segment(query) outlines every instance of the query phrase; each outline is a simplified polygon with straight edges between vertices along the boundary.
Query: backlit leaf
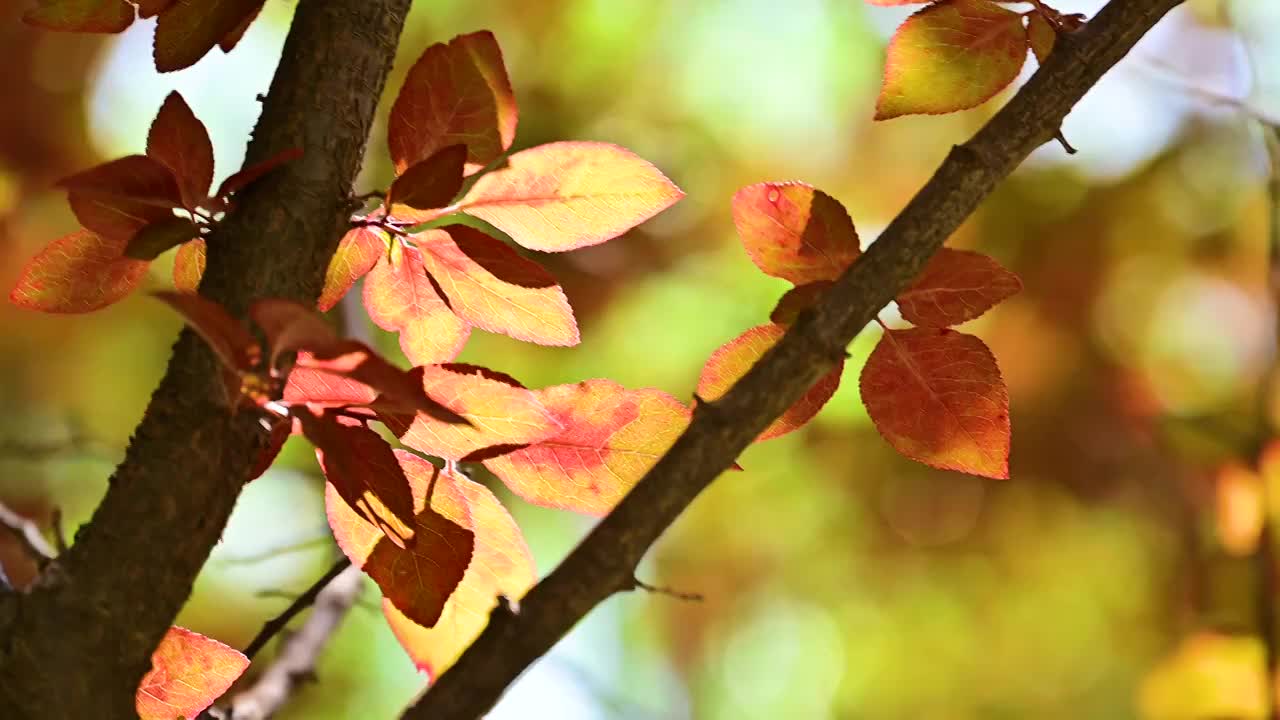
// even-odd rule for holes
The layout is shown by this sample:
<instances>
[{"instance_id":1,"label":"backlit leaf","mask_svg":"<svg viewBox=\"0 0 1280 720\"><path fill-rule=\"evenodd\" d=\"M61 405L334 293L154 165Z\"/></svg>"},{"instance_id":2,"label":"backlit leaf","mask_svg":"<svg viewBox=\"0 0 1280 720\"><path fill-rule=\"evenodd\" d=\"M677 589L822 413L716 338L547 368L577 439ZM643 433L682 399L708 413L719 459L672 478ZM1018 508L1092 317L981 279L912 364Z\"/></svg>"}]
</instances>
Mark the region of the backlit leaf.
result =
<instances>
[{"instance_id":1,"label":"backlit leaf","mask_svg":"<svg viewBox=\"0 0 1280 720\"><path fill-rule=\"evenodd\" d=\"M301 352L284 388L284 400L295 403L301 402L322 406L364 406L383 413L406 415L424 413L439 422L465 424L467 420L445 407L428 395L423 383L424 371L422 367L403 370L391 364L362 343L352 340L342 340L322 353Z\"/></svg>"},{"instance_id":2,"label":"backlit leaf","mask_svg":"<svg viewBox=\"0 0 1280 720\"><path fill-rule=\"evenodd\" d=\"M199 236L199 229L190 219L170 215L168 218L153 222L140 229L128 242L124 251L125 256L135 259L149 261L172 248L190 241Z\"/></svg>"},{"instance_id":3,"label":"backlit leaf","mask_svg":"<svg viewBox=\"0 0 1280 720\"><path fill-rule=\"evenodd\" d=\"M366 278L364 286L364 303L372 321L384 330L398 332L402 350L413 364L421 365L451 361L460 352L470 333L470 326L453 313L440 297L426 273L420 251L394 241L389 253L381 256Z\"/></svg>"},{"instance_id":4,"label":"backlit leaf","mask_svg":"<svg viewBox=\"0 0 1280 720\"><path fill-rule=\"evenodd\" d=\"M892 38L887 51L884 82L877 104L876 119L881 120L914 113L939 114L974 107L988 100L1016 78L1026 58L1028 41L1021 15L986 0L943 0L921 10L905 21Z\"/></svg>"},{"instance_id":5,"label":"backlit leaf","mask_svg":"<svg viewBox=\"0 0 1280 720\"><path fill-rule=\"evenodd\" d=\"M816 304L823 294L832 285L832 281L820 281L794 287L785 293L779 301L770 315L770 321L776 324L786 326L794 323L800 313Z\"/></svg>"},{"instance_id":6,"label":"backlit leaf","mask_svg":"<svg viewBox=\"0 0 1280 720\"><path fill-rule=\"evenodd\" d=\"M1007 478L1010 443L1008 395L993 354L979 338L947 329L914 328L887 332L870 355L861 375L861 394L869 414L880 433L903 455L934 467L996 478Z\"/></svg>"},{"instance_id":7,"label":"backlit leaf","mask_svg":"<svg viewBox=\"0 0 1280 720\"><path fill-rule=\"evenodd\" d=\"M486 466L520 497L538 505L596 515L607 513L671 446L690 421L690 409L669 394L653 389L629 390L607 379L594 379L578 383L549 387L535 392L536 397L559 418L564 430L535 444L483 461Z\"/></svg>"},{"instance_id":8,"label":"backlit leaf","mask_svg":"<svg viewBox=\"0 0 1280 720\"><path fill-rule=\"evenodd\" d=\"M291 148L280 152L259 163L247 167L226 178L220 185L214 196L223 198L236 193L280 166L297 159L303 155L303 151L298 148Z\"/></svg>"},{"instance_id":9,"label":"backlit leaf","mask_svg":"<svg viewBox=\"0 0 1280 720\"><path fill-rule=\"evenodd\" d=\"M139 16L145 19L155 16L166 9L177 0L134 0L138 8L138 12Z\"/></svg>"},{"instance_id":10,"label":"backlit leaf","mask_svg":"<svg viewBox=\"0 0 1280 720\"><path fill-rule=\"evenodd\" d=\"M563 346L576 345L579 340L578 329L566 297L552 275L536 263L521 256L509 246L473 228L456 224L443 229L427 231L415 237L427 271L436 282L453 312L473 326L529 342Z\"/></svg>"},{"instance_id":11,"label":"backlit leaf","mask_svg":"<svg viewBox=\"0 0 1280 720\"><path fill-rule=\"evenodd\" d=\"M24 267L9 299L20 307L54 313L83 313L99 309L118 301L133 291L143 281L149 262L124 257L125 241L107 239L89 231L81 230L51 242Z\"/></svg>"},{"instance_id":12,"label":"backlit leaf","mask_svg":"<svg viewBox=\"0 0 1280 720\"><path fill-rule=\"evenodd\" d=\"M785 335L785 328L779 325L768 324L752 328L712 353L699 378L697 393L703 400L713 401L721 397L771 348ZM802 398L789 408L758 436L757 441L772 439L793 431L808 423L827 402L839 386L844 364L840 364L814 384Z\"/></svg>"},{"instance_id":13,"label":"backlit leaf","mask_svg":"<svg viewBox=\"0 0 1280 720\"><path fill-rule=\"evenodd\" d=\"M463 363L423 366L423 388L429 396L467 420L469 425L443 422L423 414L412 417L381 416L384 422L406 446L446 460L459 460L489 448L534 443L556 435L561 431L561 425L556 416L541 403L537 394L515 384L506 376Z\"/></svg>"},{"instance_id":14,"label":"backlit leaf","mask_svg":"<svg viewBox=\"0 0 1280 720\"><path fill-rule=\"evenodd\" d=\"M51 30L69 32L117 33L126 29L134 21L134 8L124 0L37 0L35 6L22 15L25 23Z\"/></svg>"},{"instance_id":15,"label":"backlit leaf","mask_svg":"<svg viewBox=\"0 0 1280 720\"><path fill-rule=\"evenodd\" d=\"M387 600L409 620L420 625L432 626L440 619L447 601L461 582L472 559L476 538L471 529L473 523L466 500L439 478L441 471L424 460L404 451L395 451L394 458L399 464L400 476L408 480L414 511L411 539L404 548L392 543L379 528L367 522L347 504L332 483L326 485L326 510L335 538L345 554L377 583Z\"/></svg>"},{"instance_id":16,"label":"backlit leaf","mask_svg":"<svg viewBox=\"0 0 1280 720\"><path fill-rule=\"evenodd\" d=\"M327 311L336 305L359 279L369 273L380 258L388 253L388 237L385 232L376 228L363 226L353 228L344 235L329 263L322 292L317 305L320 311Z\"/></svg>"},{"instance_id":17,"label":"backlit leaf","mask_svg":"<svg viewBox=\"0 0 1280 720\"><path fill-rule=\"evenodd\" d=\"M161 72L179 70L193 65L225 37L258 11L263 0L178 0L159 15L155 35L154 56L156 68Z\"/></svg>"},{"instance_id":18,"label":"backlit leaf","mask_svg":"<svg viewBox=\"0 0 1280 720\"><path fill-rule=\"evenodd\" d=\"M238 651L220 642L184 628L174 626L170 628L152 655L152 668L142 679L136 694L136 710L140 720L193 720L228 690L249 665L250 660Z\"/></svg>"},{"instance_id":19,"label":"backlit leaf","mask_svg":"<svg viewBox=\"0 0 1280 720\"><path fill-rule=\"evenodd\" d=\"M683 197L683 192L651 164L620 146L596 142L556 142L535 147L509 156L506 166L483 175L458 204L460 210L488 222L510 235L519 245L536 250L558 252L601 243L615 237L661 212Z\"/></svg>"},{"instance_id":20,"label":"backlit leaf","mask_svg":"<svg viewBox=\"0 0 1280 720\"><path fill-rule=\"evenodd\" d=\"M266 0L258 0L258 7L251 13L245 16L239 25L220 39L218 43L219 48L225 53L230 53L243 37L254 20L258 17Z\"/></svg>"},{"instance_id":21,"label":"backlit leaf","mask_svg":"<svg viewBox=\"0 0 1280 720\"><path fill-rule=\"evenodd\" d=\"M330 487L336 492L341 502L373 529L389 538L391 542L402 548L407 547L416 539L414 525L415 508L409 482L386 440L357 420L325 412L295 411L295 415L305 436L315 445L317 457Z\"/></svg>"},{"instance_id":22,"label":"backlit leaf","mask_svg":"<svg viewBox=\"0 0 1280 720\"><path fill-rule=\"evenodd\" d=\"M214 170L213 148L206 128L194 114L180 94L172 92L165 100L151 126L147 141L147 155L169 168L176 178L185 208L195 208L204 202L211 186Z\"/></svg>"},{"instance_id":23,"label":"backlit leaf","mask_svg":"<svg viewBox=\"0 0 1280 720\"><path fill-rule=\"evenodd\" d=\"M206 244L204 239L195 239L181 245L174 257L173 280L176 290L188 292L196 292L206 265Z\"/></svg>"},{"instance_id":24,"label":"backlit leaf","mask_svg":"<svg viewBox=\"0 0 1280 720\"><path fill-rule=\"evenodd\" d=\"M406 222L425 222L435 218L435 214L421 212L445 207L450 203L463 185L463 168L466 155L466 145L452 145L409 167L391 185L387 194L387 204L390 208L389 214L398 220Z\"/></svg>"},{"instance_id":25,"label":"backlit leaf","mask_svg":"<svg viewBox=\"0 0 1280 720\"><path fill-rule=\"evenodd\" d=\"M498 158L513 143L518 117L516 103L498 45L492 33L485 31L455 37L448 44L438 43L428 48L410 70L392 108L388 122L388 144L397 174L448 146L462 144L467 147L467 174L474 173Z\"/></svg>"},{"instance_id":26,"label":"backlit leaf","mask_svg":"<svg viewBox=\"0 0 1280 720\"><path fill-rule=\"evenodd\" d=\"M261 351L255 339L243 325L229 314L222 306L197 294L167 291L154 291L153 296L167 304L180 314L191 328L201 336L228 369L239 371L250 371L256 367L261 357Z\"/></svg>"},{"instance_id":27,"label":"backlit leaf","mask_svg":"<svg viewBox=\"0 0 1280 720\"><path fill-rule=\"evenodd\" d=\"M518 526L496 497L486 487L446 470L437 475L435 493L461 496L469 510L475 541L473 558L456 590L446 603L438 621L429 629L410 621L389 602L384 601L383 609L392 630L418 667L434 678L446 670L485 627L500 594L516 602L531 588L536 579L533 560Z\"/></svg>"},{"instance_id":28,"label":"backlit leaf","mask_svg":"<svg viewBox=\"0 0 1280 720\"><path fill-rule=\"evenodd\" d=\"M897 298L902 317L917 326L946 327L963 323L978 317L1000 302L1021 290L1021 283L1017 276L1004 268L992 258L976 252L941 248L931 259L925 269L912 285Z\"/></svg>"},{"instance_id":29,"label":"backlit leaf","mask_svg":"<svg viewBox=\"0 0 1280 720\"><path fill-rule=\"evenodd\" d=\"M859 240L852 222L845 208L830 196L806 184L790 182L786 183L762 183L745 187L736 192L733 199L734 221L743 244L754 263L767 274L801 284L834 279L854 262L860 254Z\"/></svg>"}]
</instances>

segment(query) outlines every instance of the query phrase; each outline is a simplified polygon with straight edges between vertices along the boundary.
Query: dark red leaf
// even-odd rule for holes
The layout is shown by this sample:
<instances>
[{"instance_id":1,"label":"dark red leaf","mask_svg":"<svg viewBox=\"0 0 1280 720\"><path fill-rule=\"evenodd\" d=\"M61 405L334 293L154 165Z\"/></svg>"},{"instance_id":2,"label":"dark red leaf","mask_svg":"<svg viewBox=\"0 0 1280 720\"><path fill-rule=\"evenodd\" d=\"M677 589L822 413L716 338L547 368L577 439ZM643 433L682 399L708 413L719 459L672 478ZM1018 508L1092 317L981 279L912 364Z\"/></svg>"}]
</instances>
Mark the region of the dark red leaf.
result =
<instances>
[{"instance_id":1,"label":"dark red leaf","mask_svg":"<svg viewBox=\"0 0 1280 720\"><path fill-rule=\"evenodd\" d=\"M262 162L245 168L225 179L220 185L215 197L225 198L242 190L247 186L283 164L290 162L299 158L304 154L300 148L292 148L281 152Z\"/></svg>"},{"instance_id":2,"label":"dark red leaf","mask_svg":"<svg viewBox=\"0 0 1280 720\"><path fill-rule=\"evenodd\" d=\"M197 294L168 291L153 291L153 295L173 308L183 316L189 326L201 336L228 369L240 372L247 372L256 368L261 358L261 351L256 341L244 326L219 305Z\"/></svg>"},{"instance_id":3,"label":"dark red leaf","mask_svg":"<svg viewBox=\"0 0 1280 720\"><path fill-rule=\"evenodd\" d=\"M392 183L387 195L387 204L390 209L389 214L399 220L407 222L429 221L434 216L425 216L415 211L426 211L445 207L457 194L463 183L463 169L467 154L466 145L453 145L440 150L428 158L409 167Z\"/></svg>"},{"instance_id":4,"label":"dark red leaf","mask_svg":"<svg viewBox=\"0 0 1280 720\"><path fill-rule=\"evenodd\" d=\"M150 128L147 143L147 155L168 167L176 178L184 206L190 209L197 207L204 202L211 186L214 170L214 160L212 144L205 126L194 114L180 94L173 92L166 98Z\"/></svg>"}]
</instances>

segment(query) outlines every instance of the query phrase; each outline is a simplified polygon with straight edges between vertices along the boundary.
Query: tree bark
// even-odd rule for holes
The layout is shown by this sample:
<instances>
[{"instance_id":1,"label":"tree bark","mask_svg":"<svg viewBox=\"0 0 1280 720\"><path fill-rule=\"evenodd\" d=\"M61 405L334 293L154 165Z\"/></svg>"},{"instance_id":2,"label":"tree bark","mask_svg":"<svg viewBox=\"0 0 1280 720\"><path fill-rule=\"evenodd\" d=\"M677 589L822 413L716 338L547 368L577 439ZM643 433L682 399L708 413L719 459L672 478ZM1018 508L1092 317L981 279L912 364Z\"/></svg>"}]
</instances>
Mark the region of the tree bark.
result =
<instances>
[{"instance_id":1,"label":"tree bark","mask_svg":"<svg viewBox=\"0 0 1280 720\"><path fill-rule=\"evenodd\" d=\"M189 331L181 333L168 367L91 523L81 528L70 551L25 594L0 596L0 718L12 719L133 718L135 689L150 665L150 655L188 597L194 580L220 536L264 436L250 414L230 415L221 400L216 364L206 346ZM249 165L291 148L303 148L304 155L247 188L211 238L201 292L242 318L252 299L278 296L312 303L318 296L326 266L348 221L351 184L358 171L378 100L391 66L410 0L301 0L246 157Z\"/></svg>"},{"instance_id":2,"label":"tree bark","mask_svg":"<svg viewBox=\"0 0 1280 720\"><path fill-rule=\"evenodd\" d=\"M1023 89L966 144L955 147L933 177L855 264L844 273L813 310L803 313L784 338L718 401L697 405L692 423L663 458L555 570L528 593L515 611L499 605L481 636L402 717L415 720L468 720L485 714L524 669L544 654L590 610L615 592L635 589L634 569L653 542L712 480L726 470L759 433L844 357L846 346L923 268L927 261L1005 176L1038 147L1054 138L1071 107L1164 15L1182 0L1113 0L1079 32L1060 36L1049 59Z\"/></svg>"}]
</instances>

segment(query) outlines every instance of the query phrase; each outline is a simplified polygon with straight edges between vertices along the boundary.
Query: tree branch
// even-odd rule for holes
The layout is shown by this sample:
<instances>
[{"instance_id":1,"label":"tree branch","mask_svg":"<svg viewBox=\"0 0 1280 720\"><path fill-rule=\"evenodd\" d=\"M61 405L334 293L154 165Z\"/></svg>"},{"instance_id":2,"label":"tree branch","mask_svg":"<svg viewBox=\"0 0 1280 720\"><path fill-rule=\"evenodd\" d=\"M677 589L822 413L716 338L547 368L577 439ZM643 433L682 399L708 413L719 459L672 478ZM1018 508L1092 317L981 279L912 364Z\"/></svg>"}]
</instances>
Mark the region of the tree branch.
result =
<instances>
[{"instance_id":1,"label":"tree branch","mask_svg":"<svg viewBox=\"0 0 1280 720\"><path fill-rule=\"evenodd\" d=\"M0 718L133 718L135 692L153 651L189 595L193 581L222 532L234 502L264 440L250 412L231 417L219 401L218 373L210 351L189 330L181 333L168 368L92 521L81 529L67 555L51 565L29 594L0 597ZM265 295L313 302L318 295L327 263L342 233L350 191L411 0L301 0L245 160L251 165L289 148L302 147L304 156L248 187L209 241L208 264L200 291L242 318L251 300Z\"/></svg>"},{"instance_id":2,"label":"tree branch","mask_svg":"<svg viewBox=\"0 0 1280 720\"><path fill-rule=\"evenodd\" d=\"M411 719L456 720L477 718L484 714L525 668L550 649L579 619L616 590L628 588L636 565L653 542L715 477L726 470L755 437L836 363L853 337L922 270L926 262L1004 177L1040 145L1053 139L1070 108L1166 13L1182 0L1113 0L1079 32L1062 35L1041 71L967 143L954 149L928 183L811 312L804 313L780 341L719 401L696 405L693 422L664 457L556 569L522 599L517 613L496 612L479 638L402 717Z\"/></svg>"}]
</instances>

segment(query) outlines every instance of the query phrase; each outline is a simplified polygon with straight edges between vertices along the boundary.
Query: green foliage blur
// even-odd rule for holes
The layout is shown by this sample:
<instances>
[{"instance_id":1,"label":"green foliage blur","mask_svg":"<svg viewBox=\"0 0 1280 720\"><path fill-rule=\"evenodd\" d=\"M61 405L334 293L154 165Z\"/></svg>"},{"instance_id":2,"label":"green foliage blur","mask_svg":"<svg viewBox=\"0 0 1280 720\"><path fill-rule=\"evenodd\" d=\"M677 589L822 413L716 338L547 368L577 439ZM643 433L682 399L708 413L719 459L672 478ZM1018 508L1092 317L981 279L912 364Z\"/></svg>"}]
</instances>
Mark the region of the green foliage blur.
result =
<instances>
[{"instance_id":1,"label":"green foliage blur","mask_svg":"<svg viewBox=\"0 0 1280 720\"><path fill-rule=\"evenodd\" d=\"M878 333L856 339L840 393L806 430L750 449L671 529L642 566L641 580L704 596L700 603L641 593L611 599L514 687L491 718L772 718L1150 718L1262 718L1267 688L1257 622L1257 576L1251 545L1225 543L1233 518L1218 467L1251 462L1273 432L1280 403L1263 391L1275 356L1275 308L1267 292L1268 168L1263 120L1280 118L1280 7L1272 0L1197 0L1176 11L1077 108L1063 129L1079 155L1050 144L1036 153L949 243L991 254L1021 275L1027 289L966 329L991 344L1010 388L1013 413L1012 480L998 483L924 468L898 456L876 434L858 400L857 375ZM381 116L406 70L427 45L473 29L493 29L503 48L521 110L517 149L561 138L615 141L656 164L689 194L677 207L610 244L542 259L564 285L583 329L579 348L540 348L477 331L462 359L510 373L532 387L602 376L688 398L709 352L766 317L787 284L756 271L735 238L728 202L738 186L766 180L806 180L841 200L870 243L944 157L988 118L1006 95L972 112L871 123L886 39L910 8L872 8L856 0L563 0L551 2L415 2ZM237 169L295 4L272 0L237 50L159 77L150 63L151 23L110 38L44 33L17 23L21 2L0 9L0 102L0 285L7 289L32 253L77 225L52 181L100 160L142 150L149 121L170 89L180 90L213 134L220 179ZM163 370L179 324L173 313L140 294L92 316L43 316L0 305L0 500L46 525L57 507L69 532L88 519ZM250 486L179 623L235 646L243 645L332 562L318 471L309 448L293 440L275 469ZM283 719L393 717L425 684L385 626L371 585ZM527 506L492 484L521 523L544 575L589 527L591 520ZM380 124L359 187L384 187L392 173ZM0 529L0 559L14 578L31 577L17 546ZM1059 10L1094 12L1101 2L1064 0ZM151 284L168 285L168 265L156 263ZM379 337L392 358L395 338Z\"/></svg>"}]
</instances>

